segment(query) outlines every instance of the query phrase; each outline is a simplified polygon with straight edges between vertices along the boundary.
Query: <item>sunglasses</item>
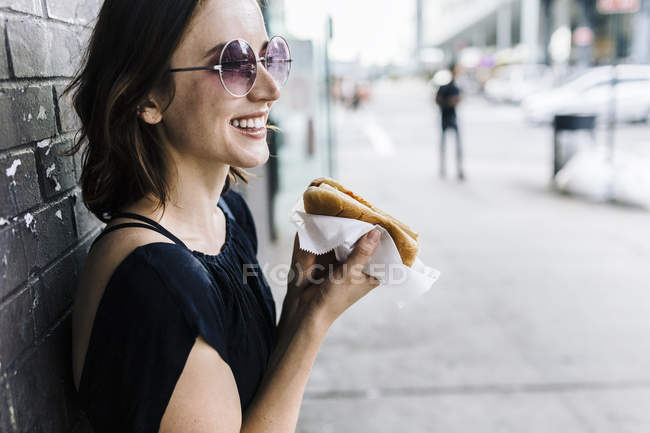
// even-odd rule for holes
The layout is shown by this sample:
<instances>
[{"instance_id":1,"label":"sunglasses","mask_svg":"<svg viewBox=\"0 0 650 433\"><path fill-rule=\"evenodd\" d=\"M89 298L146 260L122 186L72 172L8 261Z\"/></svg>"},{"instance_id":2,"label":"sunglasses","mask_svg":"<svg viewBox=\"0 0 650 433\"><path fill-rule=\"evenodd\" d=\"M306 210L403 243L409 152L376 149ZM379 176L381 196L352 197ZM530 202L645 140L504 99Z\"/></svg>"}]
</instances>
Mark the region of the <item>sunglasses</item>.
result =
<instances>
[{"instance_id":1,"label":"sunglasses","mask_svg":"<svg viewBox=\"0 0 650 433\"><path fill-rule=\"evenodd\" d=\"M273 36L267 44L264 56L258 57L249 43L242 39L234 39L226 43L220 53L218 63L210 66L179 68L170 69L170 72L195 71L199 70L218 71L222 85L232 96L239 97L245 96L253 89L257 76L257 63L261 62L272 77L278 87L282 88L288 79L292 61L289 47L287 42L282 36Z\"/></svg>"}]
</instances>

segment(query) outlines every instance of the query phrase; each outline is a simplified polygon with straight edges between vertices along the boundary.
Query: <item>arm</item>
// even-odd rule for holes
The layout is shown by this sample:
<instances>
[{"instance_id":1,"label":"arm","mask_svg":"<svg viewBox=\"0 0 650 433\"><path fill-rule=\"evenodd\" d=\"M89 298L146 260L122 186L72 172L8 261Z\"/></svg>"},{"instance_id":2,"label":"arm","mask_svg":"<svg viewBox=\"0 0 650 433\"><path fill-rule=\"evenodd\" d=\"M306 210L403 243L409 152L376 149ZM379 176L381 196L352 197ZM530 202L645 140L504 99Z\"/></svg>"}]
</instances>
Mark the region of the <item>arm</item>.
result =
<instances>
[{"instance_id":1,"label":"arm","mask_svg":"<svg viewBox=\"0 0 650 433\"><path fill-rule=\"evenodd\" d=\"M256 395L244 415L241 433L287 433L295 431L305 388L320 346L327 332L326 326L315 320L310 320L302 324L286 329L281 336L269 363L269 367L262 383Z\"/></svg>"},{"instance_id":2,"label":"arm","mask_svg":"<svg viewBox=\"0 0 650 433\"><path fill-rule=\"evenodd\" d=\"M450 107L455 107L459 104L461 99L460 95L457 94L457 95L450 96L447 101L447 106Z\"/></svg>"},{"instance_id":3,"label":"arm","mask_svg":"<svg viewBox=\"0 0 650 433\"><path fill-rule=\"evenodd\" d=\"M199 337L193 347L167 407L160 426L160 433L288 433L295 432L301 403L308 378L320 346L331 324L350 306L379 284L376 279L363 274L361 270L372 254L378 243L369 241L367 236L362 239L346 262L335 267L332 280L315 281L318 262L328 255L316 256L298 249L296 237L292 262L292 269L296 270L295 277L289 283L278 328L278 343L271 356L267 370L257 393L246 411L242 415L236 385L232 372L227 364L211 346Z\"/></svg>"},{"instance_id":4,"label":"arm","mask_svg":"<svg viewBox=\"0 0 650 433\"><path fill-rule=\"evenodd\" d=\"M319 348L330 326L346 309L379 285L379 281L362 273L361 269L370 258L377 245L366 236L359 240L355 249L345 263L336 265L333 253L317 256L299 249L296 235L292 262L293 278L289 283L286 297L283 303L282 316L278 325L279 339L277 347L271 357L266 375L256 395L244 416L242 433L286 433L295 432L304 391ZM334 265L331 281L323 277L319 280L315 277L323 275L323 266L329 276L329 265Z\"/></svg>"},{"instance_id":5,"label":"arm","mask_svg":"<svg viewBox=\"0 0 650 433\"><path fill-rule=\"evenodd\" d=\"M281 336L270 360L268 370L256 395L243 416L236 383L230 367L209 344L199 337L193 347L161 421L159 433L286 433L295 431L303 393L317 353L327 330L315 320L308 320L303 324L286 330Z\"/></svg>"}]
</instances>

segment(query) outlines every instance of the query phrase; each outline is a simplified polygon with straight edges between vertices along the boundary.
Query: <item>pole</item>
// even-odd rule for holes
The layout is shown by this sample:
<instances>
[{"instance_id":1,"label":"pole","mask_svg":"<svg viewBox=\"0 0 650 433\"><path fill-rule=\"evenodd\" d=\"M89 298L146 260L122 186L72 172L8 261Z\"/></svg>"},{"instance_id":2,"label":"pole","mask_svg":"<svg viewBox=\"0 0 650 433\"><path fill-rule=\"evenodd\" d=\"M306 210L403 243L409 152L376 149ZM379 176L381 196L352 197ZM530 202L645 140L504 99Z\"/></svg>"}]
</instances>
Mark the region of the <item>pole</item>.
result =
<instances>
[{"instance_id":1,"label":"pole","mask_svg":"<svg viewBox=\"0 0 650 433\"><path fill-rule=\"evenodd\" d=\"M539 60L539 31L540 9L540 0L522 0L520 23L520 41L526 48L528 50L527 63L537 63Z\"/></svg>"},{"instance_id":2,"label":"pole","mask_svg":"<svg viewBox=\"0 0 650 433\"><path fill-rule=\"evenodd\" d=\"M416 0L417 15L416 18L416 56L419 72L422 70L421 53L423 45L423 0Z\"/></svg>"},{"instance_id":3,"label":"pole","mask_svg":"<svg viewBox=\"0 0 650 433\"><path fill-rule=\"evenodd\" d=\"M582 11L581 20L582 26L590 29L594 34L594 16L595 4L594 0L582 0ZM580 48L580 62L582 67L589 67L593 62L593 42Z\"/></svg>"},{"instance_id":4,"label":"pole","mask_svg":"<svg viewBox=\"0 0 650 433\"><path fill-rule=\"evenodd\" d=\"M650 31L650 1L647 0L642 2L640 10L632 19L633 33L631 50L634 61L639 64L646 64L650 62L650 51L649 47Z\"/></svg>"},{"instance_id":5,"label":"pole","mask_svg":"<svg viewBox=\"0 0 650 433\"><path fill-rule=\"evenodd\" d=\"M327 16L326 34L324 46L325 68L326 100L327 133L328 161L328 172L331 177L336 178L335 153L334 127L333 122L331 95L332 91L329 52L329 43L333 36L333 25L331 16Z\"/></svg>"},{"instance_id":6,"label":"pole","mask_svg":"<svg viewBox=\"0 0 650 433\"><path fill-rule=\"evenodd\" d=\"M506 2L497 10L497 47L501 50L506 49L511 47L512 21L512 6L510 2Z\"/></svg>"},{"instance_id":7,"label":"pole","mask_svg":"<svg viewBox=\"0 0 650 433\"><path fill-rule=\"evenodd\" d=\"M551 0L542 0L542 4L544 15L543 43L543 61L546 65L550 65L551 63L550 53L548 48L550 41L552 29L552 25Z\"/></svg>"},{"instance_id":8,"label":"pole","mask_svg":"<svg viewBox=\"0 0 650 433\"><path fill-rule=\"evenodd\" d=\"M622 14L616 14L612 16L612 40L613 44L612 53L612 66L611 64L612 74L610 84L610 99L607 141L608 149L608 157L611 162L613 160L613 156L616 137L616 122L617 112L616 95L617 75L618 53L618 39L621 15Z\"/></svg>"}]
</instances>

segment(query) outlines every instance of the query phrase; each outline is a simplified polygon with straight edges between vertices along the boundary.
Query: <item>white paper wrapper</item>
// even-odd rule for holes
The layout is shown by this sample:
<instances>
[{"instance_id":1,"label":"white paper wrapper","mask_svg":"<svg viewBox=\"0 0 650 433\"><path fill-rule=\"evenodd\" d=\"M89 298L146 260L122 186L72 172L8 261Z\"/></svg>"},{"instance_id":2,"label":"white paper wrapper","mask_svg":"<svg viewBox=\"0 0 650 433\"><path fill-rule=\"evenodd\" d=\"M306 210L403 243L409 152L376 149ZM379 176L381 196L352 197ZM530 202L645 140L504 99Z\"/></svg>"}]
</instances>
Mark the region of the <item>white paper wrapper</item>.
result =
<instances>
[{"instance_id":1,"label":"white paper wrapper","mask_svg":"<svg viewBox=\"0 0 650 433\"><path fill-rule=\"evenodd\" d=\"M381 234L380 243L363 271L379 280L382 284L373 290L381 290L391 295L387 296L394 301L398 308L403 308L406 304L428 291L440 275L439 271L425 265L417 256L412 267L408 267L403 264L396 246L392 238L384 228L380 226L353 219L309 214L305 212L302 197L292 209L289 216L292 223L296 226L301 249L316 254L322 254L334 250L337 261L344 261L354 249L354 245L358 239L374 228L380 230Z\"/></svg>"}]
</instances>

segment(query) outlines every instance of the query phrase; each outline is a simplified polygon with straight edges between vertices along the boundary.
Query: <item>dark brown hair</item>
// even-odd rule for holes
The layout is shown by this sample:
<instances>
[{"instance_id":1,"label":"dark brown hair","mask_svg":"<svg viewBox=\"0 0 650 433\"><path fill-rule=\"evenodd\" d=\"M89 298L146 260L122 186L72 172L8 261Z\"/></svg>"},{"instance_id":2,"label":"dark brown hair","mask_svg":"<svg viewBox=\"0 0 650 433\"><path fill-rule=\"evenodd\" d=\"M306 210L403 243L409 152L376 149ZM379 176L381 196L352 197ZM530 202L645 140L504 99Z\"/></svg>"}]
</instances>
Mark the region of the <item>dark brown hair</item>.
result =
<instances>
[{"instance_id":1,"label":"dark brown hair","mask_svg":"<svg viewBox=\"0 0 650 433\"><path fill-rule=\"evenodd\" d=\"M79 71L62 94L72 93L72 104L81 121L81 126L73 146L66 154L71 155L83 148L80 181L83 201L89 210L103 222L107 222L111 214L149 194L153 195L164 210L169 194L169 186L164 177L169 164L165 149L151 126L142 121L138 115L138 107L146 103L150 95L158 95L168 108L174 97L173 79L168 71L171 57L192 18L206 0L106 0L102 6ZM231 166L222 194L240 179L247 183L250 174L239 168Z\"/></svg>"}]
</instances>

